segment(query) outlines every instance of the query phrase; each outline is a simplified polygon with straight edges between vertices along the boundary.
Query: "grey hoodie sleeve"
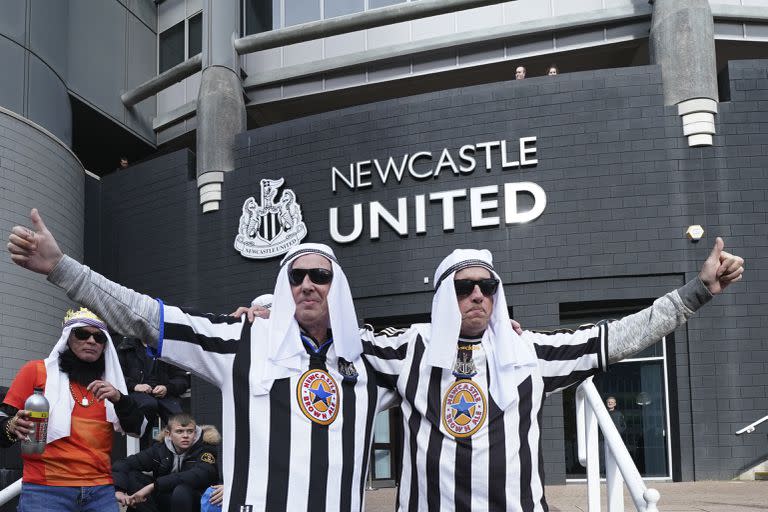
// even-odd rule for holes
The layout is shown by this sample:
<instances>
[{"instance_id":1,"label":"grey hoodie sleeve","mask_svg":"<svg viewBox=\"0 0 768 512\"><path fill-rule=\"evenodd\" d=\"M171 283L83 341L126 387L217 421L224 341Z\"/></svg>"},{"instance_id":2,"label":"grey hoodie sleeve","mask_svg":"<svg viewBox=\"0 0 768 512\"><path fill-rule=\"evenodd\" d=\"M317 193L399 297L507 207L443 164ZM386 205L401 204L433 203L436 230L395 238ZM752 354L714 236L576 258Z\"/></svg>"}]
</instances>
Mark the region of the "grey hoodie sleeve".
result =
<instances>
[{"instance_id":1,"label":"grey hoodie sleeve","mask_svg":"<svg viewBox=\"0 0 768 512\"><path fill-rule=\"evenodd\" d=\"M703 305L713 297L702 281L697 277L677 290L673 291L654 301L653 305L639 312L608 324L608 363L614 363L626 358L652 345L684 323Z\"/></svg>"},{"instance_id":2,"label":"grey hoodie sleeve","mask_svg":"<svg viewBox=\"0 0 768 512\"><path fill-rule=\"evenodd\" d=\"M71 299L89 308L105 321L111 329L126 335L138 337L156 348L159 334L160 305L156 300L113 282L86 266L65 255L48 275L48 281L62 288Z\"/></svg>"}]
</instances>

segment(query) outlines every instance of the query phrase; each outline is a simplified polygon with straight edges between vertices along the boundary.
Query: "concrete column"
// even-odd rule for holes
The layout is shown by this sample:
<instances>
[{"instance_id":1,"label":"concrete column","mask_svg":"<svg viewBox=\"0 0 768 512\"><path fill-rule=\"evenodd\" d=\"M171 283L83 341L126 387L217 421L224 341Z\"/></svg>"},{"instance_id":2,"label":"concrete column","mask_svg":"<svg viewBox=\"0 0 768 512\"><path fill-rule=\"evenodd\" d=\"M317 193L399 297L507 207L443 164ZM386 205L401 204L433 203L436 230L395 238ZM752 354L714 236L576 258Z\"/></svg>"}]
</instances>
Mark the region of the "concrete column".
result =
<instances>
[{"instance_id":1,"label":"concrete column","mask_svg":"<svg viewBox=\"0 0 768 512\"><path fill-rule=\"evenodd\" d=\"M665 104L677 106L683 121L684 131L690 146L712 145L712 136L715 132L714 115L717 111L718 92L713 18L708 0L654 0L649 46L651 62L661 67L663 89Z\"/></svg>"},{"instance_id":2,"label":"concrete column","mask_svg":"<svg viewBox=\"0 0 768 512\"><path fill-rule=\"evenodd\" d=\"M234 169L234 136L246 130L246 117L244 97L239 71L239 58L234 49L232 41L239 36L240 2L236 0L214 0L203 0L203 13L202 75L197 104L197 178L203 212L219 210L224 173Z\"/></svg>"}]
</instances>

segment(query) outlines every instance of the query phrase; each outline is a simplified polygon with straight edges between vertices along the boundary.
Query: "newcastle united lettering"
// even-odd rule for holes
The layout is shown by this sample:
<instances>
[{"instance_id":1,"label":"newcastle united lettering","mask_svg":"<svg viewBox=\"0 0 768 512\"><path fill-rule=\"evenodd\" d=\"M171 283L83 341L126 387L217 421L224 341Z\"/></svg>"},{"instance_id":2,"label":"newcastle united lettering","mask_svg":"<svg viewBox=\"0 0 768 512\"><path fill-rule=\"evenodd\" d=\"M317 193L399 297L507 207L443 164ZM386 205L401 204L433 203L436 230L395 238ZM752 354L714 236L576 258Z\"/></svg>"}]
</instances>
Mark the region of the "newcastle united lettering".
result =
<instances>
[{"instance_id":1,"label":"newcastle united lettering","mask_svg":"<svg viewBox=\"0 0 768 512\"><path fill-rule=\"evenodd\" d=\"M482 157L481 163L487 172L491 170L494 162L499 162L501 169L508 169L536 165L536 137L525 137L518 140L516 160L512 160L508 150L509 143L505 140L482 142L462 146L454 156L446 147L440 153L435 166L429 165L435 157L433 153L428 151L420 151L410 154L406 154L399 158L390 157L383 163L377 159L361 161L350 164L348 174L345 174L336 167L332 167L331 174L332 190L335 194L340 183L352 190L370 188L376 175L382 184L386 184L390 179L400 183L406 174L417 180L423 180L429 178L437 178L442 171L449 171L457 175L472 174L478 166L477 157Z\"/></svg>"},{"instance_id":2,"label":"newcastle united lettering","mask_svg":"<svg viewBox=\"0 0 768 512\"><path fill-rule=\"evenodd\" d=\"M407 236L410 232L422 234L427 232L427 207L439 207L442 212L442 231L452 231L455 227L456 202L468 202L468 217L472 228L525 223L536 219L544 212L547 200L545 191L536 183L526 181L435 192L397 199L396 206L388 209L377 200L366 204L359 203L344 208L334 207L329 208L329 225L331 237L338 243L350 243L360 239L367 219L371 239L379 239L382 222L401 236ZM499 167L502 171L537 165L536 137L524 137L513 143L503 140L466 144L454 153L445 148L438 152L419 151L383 161L375 159L350 163L346 173L334 166L331 170L331 186L334 193L343 188L354 191L371 188L376 181L382 186L392 181L399 183L408 176L416 180L437 179L442 171L459 176L469 175L482 166L486 172ZM533 198L533 207L520 212L518 197L522 194ZM343 233L339 224L349 226L349 222L340 223L340 215L351 218L351 225ZM515 148L514 154L510 154L511 147ZM409 217L414 222L409 226Z\"/></svg>"}]
</instances>

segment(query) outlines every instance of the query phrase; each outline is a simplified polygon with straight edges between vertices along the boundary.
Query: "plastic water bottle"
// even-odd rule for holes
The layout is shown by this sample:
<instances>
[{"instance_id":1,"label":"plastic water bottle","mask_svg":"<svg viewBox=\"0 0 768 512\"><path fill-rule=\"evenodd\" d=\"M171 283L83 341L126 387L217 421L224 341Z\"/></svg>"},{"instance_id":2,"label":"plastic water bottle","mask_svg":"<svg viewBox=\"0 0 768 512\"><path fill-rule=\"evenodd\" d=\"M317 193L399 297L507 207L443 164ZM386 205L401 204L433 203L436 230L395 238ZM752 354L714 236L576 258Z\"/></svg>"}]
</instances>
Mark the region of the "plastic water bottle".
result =
<instances>
[{"instance_id":1,"label":"plastic water bottle","mask_svg":"<svg viewBox=\"0 0 768 512\"><path fill-rule=\"evenodd\" d=\"M29 435L27 440L22 440L21 445L21 452L27 455L43 453L47 440L47 433L49 413L49 402L43 394L43 388L34 388L34 393L28 397L23 408L29 413L29 419L33 424L33 430Z\"/></svg>"}]
</instances>

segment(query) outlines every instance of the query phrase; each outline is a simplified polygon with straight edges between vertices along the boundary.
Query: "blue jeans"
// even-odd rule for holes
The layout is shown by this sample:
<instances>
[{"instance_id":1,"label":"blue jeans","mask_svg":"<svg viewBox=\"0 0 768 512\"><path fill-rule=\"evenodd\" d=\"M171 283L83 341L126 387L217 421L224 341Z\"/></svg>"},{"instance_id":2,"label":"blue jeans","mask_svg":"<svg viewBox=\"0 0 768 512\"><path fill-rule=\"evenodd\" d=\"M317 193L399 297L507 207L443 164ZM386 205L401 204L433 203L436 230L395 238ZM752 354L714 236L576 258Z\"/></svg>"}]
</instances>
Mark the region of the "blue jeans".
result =
<instances>
[{"instance_id":1,"label":"blue jeans","mask_svg":"<svg viewBox=\"0 0 768 512\"><path fill-rule=\"evenodd\" d=\"M115 490L113 485L108 485L81 487L48 486L28 483L23 482L17 512L42 512L52 510L66 512L118 512L119 508L115 496Z\"/></svg>"}]
</instances>

